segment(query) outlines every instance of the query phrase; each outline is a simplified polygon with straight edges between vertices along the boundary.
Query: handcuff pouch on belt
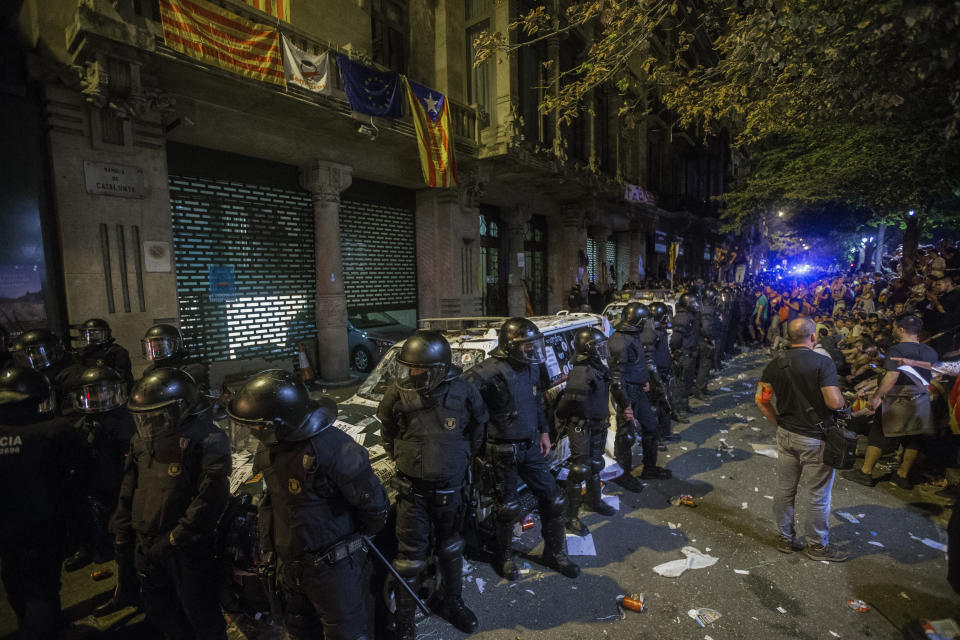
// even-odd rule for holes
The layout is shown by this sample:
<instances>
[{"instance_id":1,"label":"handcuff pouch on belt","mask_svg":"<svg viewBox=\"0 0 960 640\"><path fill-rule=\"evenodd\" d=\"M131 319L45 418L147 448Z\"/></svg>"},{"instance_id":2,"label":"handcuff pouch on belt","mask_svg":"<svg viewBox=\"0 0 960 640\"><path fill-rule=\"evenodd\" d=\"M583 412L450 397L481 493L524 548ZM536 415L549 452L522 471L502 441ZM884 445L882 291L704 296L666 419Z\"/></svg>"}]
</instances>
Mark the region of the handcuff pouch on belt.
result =
<instances>
[{"instance_id":1,"label":"handcuff pouch on belt","mask_svg":"<svg viewBox=\"0 0 960 640\"><path fill-rule=\"evenodd\" d=\"M408 500L412 500L418 498L430 502L435 507L442 507L450 504L453 500L461 491L462 487L420 490L416 487L412 480L398 473L391 481L399 496Z\"/></svg>"},{"instance_id":2,"label":"handcuff pouch on belt","mask_svg":"<svg viewBox=\"0 0 960 640\"><path fill-rule=\"evenodd\" d=\"M317 567L323 564L331 566L366 548L363 536L356 535L335 544L324 552L310 553L304 555L304 564L311 565Z\"/></svg>"}]
</instances>

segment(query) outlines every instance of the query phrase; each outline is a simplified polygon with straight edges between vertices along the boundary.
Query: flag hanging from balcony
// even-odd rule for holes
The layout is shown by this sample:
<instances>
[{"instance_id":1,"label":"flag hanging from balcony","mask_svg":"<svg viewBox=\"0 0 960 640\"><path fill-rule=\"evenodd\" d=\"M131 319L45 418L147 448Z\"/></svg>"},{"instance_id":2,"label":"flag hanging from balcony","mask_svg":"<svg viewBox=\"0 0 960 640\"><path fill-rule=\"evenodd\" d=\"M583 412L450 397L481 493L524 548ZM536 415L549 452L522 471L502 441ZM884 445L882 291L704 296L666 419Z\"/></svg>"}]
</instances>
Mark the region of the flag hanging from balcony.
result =
<instances>
[{"instance_id":1,"label":"flag hanging from balcony","mask_svg":"<svg viewBox=\"0 0 960 640\"><path fill-rule=\"evenodd\" d=\"M160 13L165 45L193 58L252 79L283 85L285 81L282 63L279 34L275 28L246 20L205 0L159 0Z\"/></svg>"},{"instance_id":2,"label":"flag hanging from balcony","mask_svg":"<svg viewBox=\"0 0 960 640\"><path fill-rule=\"evenodd\" d=\"M243 0L244 3L254 8L264 12L278 19L286 22L290 22L290 0Z\"/></svg>"},{"instance_id":3,"label":"flag hanging from balcony","mask_svg":"<svg viewBox=\"0 0 960 640\"><path fill-rule=\"evenodd\" d=\"M450 125L451 119L448 102L443 94L403 77L408 100L416 130L421 166L425 182L431 187L449 187L457 184L458 178L452 134Z\"/></svg>"},{"instance_id":4,"label":"flag hanging from balcony","mask_svg":"<svg viewBox=\"0 0 960 640\"><path fill-rule=\"evenodd\" d=\"M332 57L328 51L324 51L319 54L311 54L301 49L291 42L285 35L281 34L283 50L283 66L288 86L293 85L315 92L329 95L332 89L333 79L333 68Z\"/></svg>"},{"instance_id":5,"label":"flag hanging from balcony","mask_svg":"<svg viewBox=\"0 0 960 640\"><path fill-rule=\"evenodd\" d=\"M397 118L402 116L402 99L398 74L390 71L380 71L353 61L340 53L337 57L337 64L340 71L343 87L352 111L367 115L389 118Z\"/></svg>"}]
</instances>

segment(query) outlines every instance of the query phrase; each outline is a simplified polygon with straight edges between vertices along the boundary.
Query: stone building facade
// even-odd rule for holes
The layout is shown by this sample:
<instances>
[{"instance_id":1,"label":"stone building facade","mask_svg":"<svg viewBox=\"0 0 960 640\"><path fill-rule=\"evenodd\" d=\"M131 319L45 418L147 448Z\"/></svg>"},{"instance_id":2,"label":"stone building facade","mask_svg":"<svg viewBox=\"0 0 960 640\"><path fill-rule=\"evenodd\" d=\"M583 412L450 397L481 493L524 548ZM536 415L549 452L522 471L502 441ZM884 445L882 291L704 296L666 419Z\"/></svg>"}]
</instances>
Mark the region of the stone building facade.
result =
<instances>
[{"instance_id":1,"label":"stone building facade","mask_svg":"<svg viewBox=\"0 0 960 640\"><path fill-rule=\"evenodd\" d=\"M334 382L349 375L347 315L385 309L409 325L428 317L553 313L565 307L569 288L592 277L618 283L665 276L666 245L682 237L681 273L705 275L718 227L710 196L722 193L730 157L724 140L704 144L675 133L656 115L628 128L616 116L620 98L614 90L595 90L590 113L566 128L536 109L541 96L560 80L544 72L544 59L575 60L590 38L586 32L546 41L474 68L469 41L481 30L505 31L525 5L520 0L290 0L290 20L282 22L238 0L213 0L216 5L251 21L273 25L307 51L333 50L399 72L449 97L461 180L455 189L428 189L420 172L411 118L385 120L352 114L340 88L326 95L250 80L188 58L164 46L156 0L26 0L8 21L3 47L18 54L4 62L3 109L18 116L0 125L30 147L12 151L32 158L31 209L44 232L31 259L42 271L48 321L59 328L94 316L108 319L118 340L139 356L138 338L157 321L181 325L190 346L214 362L213 377L270 365L289 366L299 340L317 337L321 377ZM626 185L638 185L655 198L642 202L625 199Z\"/></svg>"}]
</instances>

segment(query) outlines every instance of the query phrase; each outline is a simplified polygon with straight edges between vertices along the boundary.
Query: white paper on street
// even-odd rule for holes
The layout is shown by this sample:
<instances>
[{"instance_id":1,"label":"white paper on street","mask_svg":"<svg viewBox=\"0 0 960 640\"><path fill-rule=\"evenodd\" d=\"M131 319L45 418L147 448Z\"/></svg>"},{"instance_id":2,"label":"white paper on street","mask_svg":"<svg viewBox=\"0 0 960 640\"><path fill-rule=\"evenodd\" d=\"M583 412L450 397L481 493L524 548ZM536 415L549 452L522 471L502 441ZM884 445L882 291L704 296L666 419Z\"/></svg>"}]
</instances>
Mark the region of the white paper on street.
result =
<instances>
[{"instance_id":1,"label":"white paper on street","mask_svg":"<svg viewBox=\"0 0 960 640\"><path fill-rule=\"evenodd\" d=\"M680 550L686 557L682 559L670 561L656 566L653 569L657 574L666 577L678 577L688 569L701 569L714 565L718 560L718 558L708 555L691 546L685 546Z\"/></svg>"},{"instance_id":2,"label":"white paper on street","mask_svg":"<svg viewBox=\"0 0 960 640\"><path fill-rule=\"evenodd\" d=\"M595 544L591 533L582 537L567 533L566 535L567 549L568 556L596 556Z\"/></svg>"}]
</instances>

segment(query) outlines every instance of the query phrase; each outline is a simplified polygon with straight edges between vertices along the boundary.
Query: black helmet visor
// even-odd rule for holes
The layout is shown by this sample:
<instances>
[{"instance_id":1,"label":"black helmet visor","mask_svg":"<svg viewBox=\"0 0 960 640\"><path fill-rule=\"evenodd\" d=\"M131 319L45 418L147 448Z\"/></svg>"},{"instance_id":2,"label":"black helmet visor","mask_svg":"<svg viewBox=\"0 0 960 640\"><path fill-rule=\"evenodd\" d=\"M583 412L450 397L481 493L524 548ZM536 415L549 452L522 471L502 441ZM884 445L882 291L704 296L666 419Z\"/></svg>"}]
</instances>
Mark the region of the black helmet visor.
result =
<instances>
[{"instance_id":1,"label":"black helmet visor","mask_svg":"<svg viewBox=\"0 0 960 640\"><path fill-rule=\"evenodd\" d=\"M243 441L246 433L251 435L259 441L268 446L277 444L278 442L276 431L276 421L265 419L244 419L228 414L231 427L231 441Z\"/></svg>"},{"instance_id":2,"label":"black helmet visor","mask_svg":"<svg viewBox=\"0 0 960 640\"><path fill-rule=\"evenodd\" d=\"M427 366L420 364L407 364L396 358L391 363L391 375L396 385L401 389L422 392L429 392L436 388L446 377L448 369L447 364L435 364Z\"/></svg>"},{"instance_id":3,"label":"black helmet visor","mask_svg":"<svg viewBox=\"0 0 960 640\"><path fill-rule=\"evenodd\" d=\"M18 364L32 368L39 371L45 369L60 360L63 356L62 348L57 344L32 344L28 345L24 345L12 353L14 361Z\"/></svg>"},{"instance_id":4,"label":"black helmet visor","mask_svg":"<svg viewBox=\"0 0 960 640\"><path fill-rule=\"evenodd\" d=\"M126 389L122 383L101 382L101 383L81 386L73 396L73 406L79 413L103 413L114 409L124 404L127 399Z\"/></svg>"},{"instance_id":5,"label":"black helmet visor","mask_svg":"<svg viewBox=\"0 0 960 640\"><path fill-rule=\"evenodd\" d=\"M169 358L179 353L182 349L181 340L175 337L165 336L145 338L142 341L142 346L143 354L146 359L151 361Z\"/></svg>"},{"instance_id":6,"label":"black helmet visor","mask_svg":"<svg viewBox=\"0 0 960 640\"><path fill-rule=\"evenodd\" d=\"M181 413L179 403L174 402L152 410L130 412L140 437L145 440L151 440L174 431L179 425Z\"/></svg>"},{"instance_id":7,"label":"black helmet visor","mask_svg":"<svg viewBox=\"0 0 960 640\"><path fill-rule=\"evenodd\" d=\"M108 341L111 337L109 329L101 328L82 328L79 332L80 339L83 344L88 346L101 344Z\"/></svg>"},{"instance_id":8,"label":"black helmet visor","mask_svg":"<svg viewBox=\"0 0 960 640\"><path fill-rule=\"evenodd\" d=\"M518 362L529 364L540 364L546 361L545 350L545 342L542 334L535 337L511 341L509 352L511 358Z\"/></svg>"}]
</instances>

